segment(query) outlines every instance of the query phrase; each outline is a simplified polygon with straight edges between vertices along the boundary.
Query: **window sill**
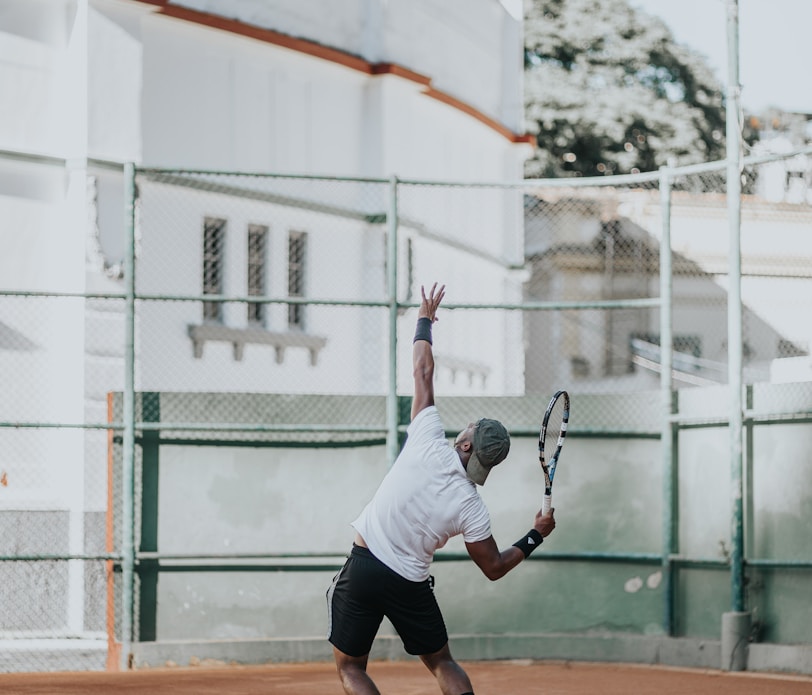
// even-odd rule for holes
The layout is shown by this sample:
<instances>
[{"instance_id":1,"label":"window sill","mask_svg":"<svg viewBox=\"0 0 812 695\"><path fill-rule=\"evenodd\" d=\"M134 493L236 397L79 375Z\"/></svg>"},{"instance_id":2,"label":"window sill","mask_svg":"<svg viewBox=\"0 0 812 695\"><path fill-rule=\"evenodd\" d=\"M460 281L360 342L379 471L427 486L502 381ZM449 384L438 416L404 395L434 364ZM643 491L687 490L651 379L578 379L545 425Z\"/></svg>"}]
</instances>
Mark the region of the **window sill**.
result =
<instances>
[{"instance_id":1,"label":"window sill","mask_svg":"<svg viewBox=\"0 0 812 695\"><path fill-rule=\"evenodd\" d=\"M477 380L484 386L486 383L491 370L487 365L477 362L460 358L448 357L438 351L435 355L438 367L450 371L452 383L456 383L458 377L465 378L470 386Z\"/></svg>"},{"instance_id":2,"label":"window sill","mask_svg":"<svg viewBox=\"0 0 812 695\"><path fill-rule=\"evenodd\" d=\"M282 333L269 331L262 328L233 328L218 324L188 325L188 334L192 341L195 358L202 358L205 343L210 341L232 343L233 349L234 361L241 361L243 356L245 344L271 345L275 350L275 360L279 365L284 362L285 350L289 348L303 348L309 351L311 365L316 366L319 352L326 345L327 339L321 336L310 335L294 331Z\"/></svg>"}]
</instances>

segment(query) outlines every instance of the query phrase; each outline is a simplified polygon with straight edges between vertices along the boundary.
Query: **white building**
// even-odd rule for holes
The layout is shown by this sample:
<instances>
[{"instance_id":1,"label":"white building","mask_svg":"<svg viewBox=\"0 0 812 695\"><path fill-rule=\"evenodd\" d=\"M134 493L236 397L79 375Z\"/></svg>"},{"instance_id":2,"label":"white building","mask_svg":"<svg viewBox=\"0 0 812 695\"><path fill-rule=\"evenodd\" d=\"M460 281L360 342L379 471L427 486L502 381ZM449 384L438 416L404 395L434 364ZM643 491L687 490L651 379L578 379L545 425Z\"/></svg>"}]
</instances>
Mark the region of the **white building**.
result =
<instances>
[{"instance_id":1,"label":"white building","mask_svg":"<svg viewBox=\"0 0 812 695\"><path fill-rule=\"evenodd\" d=\"M5 0L0 7L0 286L0 345L4 376L1 422L98 425L109 420L107 393L123 390L123 301L81 296L123 292L124 223L123 162L138 166L356 177L506 181L520 179L530 142L523 134L521 0L349 0L267 0ZM341 184L290 179L218 178L216 190L146 174L139 177L137 291L148 294L292 297L377 302L386 300L387 183ZM136 388L140 390L386 393L386 322L384 309L196 302L138 302ZM515 302L521 298L522 208L520 193L459 192L450 203L429 187L413 186L400 199L401 299L414 298L419 284L438 280L449 285L449 301ZM3 453L0 509L69 515L68 539L47 548L21 538L19 548L60 553L102 552L108 444L104 430L0 428ZM445 359L448 393L518 393L522 388L521 340L513 354L505 354L500 336L521 327L509 312L485 330L465 325L466 316L445 318L438 365ZM83 605L84 581L80 565L63 577L70 607L66 620L58 606L40 630L72 636L102 630L101 608ZM408 366L400 376L405 389L409 382Z\"/></svg>"},{"instance_id":2,"label":"white building","mask_svg":"<svg viewBox=\"0 0 812 695\"><path fill-rule=\"evenodd\" d=\"M662 211L659 191L640 188L601 191L549 189L529 198L525 230L531 276L526 289L530 301L634 300L660 296L659 258L662 235ZM743 195L740 231L743 315L743 376L746 383L810 380L810 329L808 323L797 319L812 312L812 295L809 291L812 262L812 212L806 202L769 200L761 191L769 189L773 173L783 174L780 163L757 167L758 193ZM724 194L695 192L689 189L671 193L670 234L672 253L672 323L674 350L674 387L727 383L729 232L727 202ZM580 390L616 393L658 388L659 381L660 310L645 308L548 312L528 316L525 329L530 352L543 342L550 358L527 379L526 391L546 393L558 383L571 383Z\"/></svg>"},{"instance_id":3,"label":"white building","mask_svg":"<svg viewBox=\"0 0 812 695\"><path fill-rule=\"evenodd\" d=\"M331 2L161 2L126 0L11 0L4 3L0 36L2 107L0 150L12 155L42 155L47 162L0 156L0 212L7 223L0 234L2 289L50 292L120 292L124 234L121 172L99 167L94 160L131 161L141 166L362 177L503 181L519 179L529 144L522 134L522 22L520 0L445 3L366 0L343 4L339 14ZM184 188L140 185L138 291L196 295L207 290L233 296L259 293L373 301L385 299L386 186L340 191L326 185L292 193L294 215L287 199L229 204L229 196L204 196ZM280 389L380 390L379 378L332 384L328 375L360 353L351 342L334 351L341 325L330 326L326 312L308 308L307 330L316 340L263 337L254 330L301 334L305 322L300 315L289 325L286 307L269 307L263 317L231 304L205 319L200 303L161 318L142 311L139 329L139 389ZM519 296L519 281L509 268L522 264L521 206L518 195L469 193L452 204L425 191L402 196L401 251L411 251L412 286L438 279L449 284L452 301L515 301ZM39 345L35 371L57 370L48 390L79 396L83 388L76 369L64 370L65 363L110 371L102 391L121 387L108 356L123 341L106 329L121 306L98 303L90 315L79 301L53 318L27 327L24 316L0 318L10 334ZM227 260L216 278L203 280L203 244L207 219ZM265 342L273 364L286 364L285 378L259 383L249 363ZM228 346L207 345L218 332L208 329L194 333L187 328L205 321L244 332ZM515 391L521 385L503 368L510 360L487 368L490 389ZM248 227L260 247L260 282L248 287ZM287 277L294 246L308 257L290 289ZM450 363L473 363L462 342L448 345ZM289 369L302 342L306 358L297 381ZM52 395L27 389L35 412ZM81 421L80 399L57 420ZM60 321L78 327L88 317L88 332L51 329ZM340 271L356 280L354 289L330 282ZM232 355L202 371L200 361L217 360L222 346ZM400 298L415 297L403 279ZM165 370L169 355L183 361ZM370 368L366 356L356 367ZM480 253L459 251L465 244ZM160 357L150 339L159 340Z\"/></svg>"}]
</instances>

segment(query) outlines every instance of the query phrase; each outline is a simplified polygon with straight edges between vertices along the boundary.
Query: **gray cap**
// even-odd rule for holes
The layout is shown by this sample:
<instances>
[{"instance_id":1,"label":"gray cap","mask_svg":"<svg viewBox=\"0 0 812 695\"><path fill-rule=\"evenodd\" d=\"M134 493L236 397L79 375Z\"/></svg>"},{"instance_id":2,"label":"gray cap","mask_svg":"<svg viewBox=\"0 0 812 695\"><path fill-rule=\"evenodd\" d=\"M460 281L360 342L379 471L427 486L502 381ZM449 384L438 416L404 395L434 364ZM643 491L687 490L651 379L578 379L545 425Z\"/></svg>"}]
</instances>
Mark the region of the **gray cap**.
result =
<instances>
[{"instance_id":1,"label":"gray cap","mask_svg":"<svg viewBox=\"0 0 812 695\"><path fill-rule=\"evenodd\" d=\"M483 485L491 469L507 457L510 446L510 437L505 427L497 420L482 418L476 424L474 431L472 452L467 467L467 476L478 485Z\"/></svg>"}]
</instances>

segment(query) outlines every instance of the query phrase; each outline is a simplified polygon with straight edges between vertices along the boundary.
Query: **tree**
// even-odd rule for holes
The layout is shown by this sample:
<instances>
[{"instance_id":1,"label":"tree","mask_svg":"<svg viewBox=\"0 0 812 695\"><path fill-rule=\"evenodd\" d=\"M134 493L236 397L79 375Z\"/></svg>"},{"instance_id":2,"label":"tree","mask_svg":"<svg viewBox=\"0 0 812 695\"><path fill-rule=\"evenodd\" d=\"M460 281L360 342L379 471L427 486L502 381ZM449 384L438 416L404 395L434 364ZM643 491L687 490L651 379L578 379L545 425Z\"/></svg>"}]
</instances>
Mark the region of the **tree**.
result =
<instances>
[{"instance_id":1,"label":"tree","mask_svg":"<svg viewBox=\"0 0 812 695\"><path fill-rule=\"evenodd\" d=\"M525 167L527 177L593 176L655 170L673 157L680 164L717 160L725 157L725 113L722 87L702 56L675 41L664 22L630 6L628 0L527 0L525 8L525 111L529 129L537 135L538 151Z\"/></svg>"}]
</instances>

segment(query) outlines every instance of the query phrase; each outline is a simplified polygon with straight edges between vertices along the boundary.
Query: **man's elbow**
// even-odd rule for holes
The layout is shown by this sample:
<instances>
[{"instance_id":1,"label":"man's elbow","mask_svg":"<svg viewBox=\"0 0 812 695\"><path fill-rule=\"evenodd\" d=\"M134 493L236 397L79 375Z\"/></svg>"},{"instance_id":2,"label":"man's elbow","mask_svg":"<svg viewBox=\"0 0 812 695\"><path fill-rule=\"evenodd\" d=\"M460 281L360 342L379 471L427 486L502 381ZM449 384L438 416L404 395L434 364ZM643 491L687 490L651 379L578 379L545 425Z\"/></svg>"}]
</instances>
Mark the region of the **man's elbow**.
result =
<instances>
[{"instance_id":1,"label":"man's elbow","mask_svg":"<svg viewBox=\"0 0 812 695\"><path fill-rule=\"evenodd\" d=\"M490 581L494 582L503 577L508 573L508 569L503 567L490 567L486 568L481 568L483 573L486 577Z\"/></svg>"}]
</instances>

